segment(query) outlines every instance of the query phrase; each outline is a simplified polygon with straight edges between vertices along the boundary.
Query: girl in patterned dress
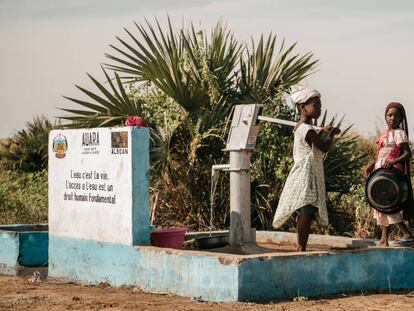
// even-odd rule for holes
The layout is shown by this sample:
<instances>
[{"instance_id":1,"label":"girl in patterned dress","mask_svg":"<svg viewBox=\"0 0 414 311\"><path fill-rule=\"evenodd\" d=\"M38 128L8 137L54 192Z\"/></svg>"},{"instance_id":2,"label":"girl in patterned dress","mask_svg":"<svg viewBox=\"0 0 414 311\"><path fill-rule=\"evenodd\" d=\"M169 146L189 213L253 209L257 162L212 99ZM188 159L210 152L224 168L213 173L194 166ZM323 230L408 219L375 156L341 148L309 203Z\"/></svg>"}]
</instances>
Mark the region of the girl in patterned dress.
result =
<instances>
[{"instance_id":1,"label":"girl in patterned dress","mask_svg":"<svg viewBox=\"0 0 414 311\"><path fill-rule=\"evenodd\" d=\"M394 167L402 171L410 178L410 172L409 161L411 157L411 151L409 146L407 121L404 107L398 103L393 102L387 105L385 112L385 118L388 128L379 138L376 143L378 144L378 149L375 162L367 166L365 170L365 175L368 176L374 169ZM388 226L392 224L396 225L403 235L400 244L407 244L414 243L414 238L403 221L404 219L409 221L412 226L413 222L413 210L414 206L412 198L412 189L409 190L409 198L403 211L393 214L385 214L374 210L374 217L382 230L381 238L377 246L388 246Z\"/></svg>"},{"instance_id":2,"label":"girl in patterned dress","mask_svg":"<svg viewBox=\"0 0 414 311\"><path fill-rule=\"evenodd\" d=\"M320 93L316 90L299 85L292 88L291 97L296 104L301 116L294 130L294 139L293 154L294 164L284 186L273 221L273 227L278 228L281 226L291 217L294 212L298 211L299 215L297 225L297 252L307 251L306 250L312 220L316 218L318 222L324 225L328 225L328 218L325 197L325 187L323 157L323 153L328 151L332 143L333 136L340 133L340 129L327 126L317 131L311 126L312 119L318 119L321 114L321 108ZM327 138L322 141L321 136L324 132L328 133Z\"/></svg>"}]
</instances>

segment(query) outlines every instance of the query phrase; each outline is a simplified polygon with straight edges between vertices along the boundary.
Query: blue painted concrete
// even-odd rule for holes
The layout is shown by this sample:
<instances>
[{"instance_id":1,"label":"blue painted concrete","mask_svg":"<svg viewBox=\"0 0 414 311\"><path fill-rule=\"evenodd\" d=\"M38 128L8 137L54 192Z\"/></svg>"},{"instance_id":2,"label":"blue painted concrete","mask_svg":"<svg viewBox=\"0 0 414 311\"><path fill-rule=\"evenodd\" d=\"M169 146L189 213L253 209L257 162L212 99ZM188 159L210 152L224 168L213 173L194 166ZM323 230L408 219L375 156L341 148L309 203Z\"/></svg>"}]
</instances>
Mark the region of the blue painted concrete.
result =
<instances>
[{"instance_id":1,"label":"blue painted concrete","mask_svg":"<svg viewBox=\"0 0 414 311\"><path fill-rule=\"evenodd\" d=\"M0 226L0 274L13 275L17 275L19 266L38 267L47 265L48 259L48 235L47 231L29 231L32 230L41 230L48 227L46 226L30 225L9 225L5 226Z\"/></svg>"},{"instance_id":2,"label":"blue painted concrete","mask_svg":"<svg viewBox=\"0 0 414 311\"><path fill-rule=\"evenodd\" d=\"M132 145L132 188L133 186L132 199L133 204L132 211L132 223L133 245L150 245L150 232L152 228L150 225L149 192L150 167L149 158L149 129L142 127L134 127L131 129Z\"/></svg>"},{"instance_id":3,"label":"blue painted concrete","mask_svg":"<svg viewBox=\"0 0 414 311\"><path fill-rule=\"evenodd\" d=\"M250 301L288 299L298 296L314 297L349 292L367 291L381 289L385 290L410 289L414 288L414 249L370 249L355 251L316 252L304 254L267 254L246 256L193 251L165 249L147 246L132 246L61 237L50 236L49 275L76 281L96 284L100 282L108 282L116 286L123 285L134 285L151 292L165 292L212 301Z\"/></svg>"},{"instance_id":4,"label":"blue painted concrete","mask_svg":"<svg viewBox=\"0 0 414 311\"><path fill-rule=\"evenodd\" d=\"M16 265L18 260L19 254L19 237L16 232L0 231L0 274L11 275L16 275Z\"/></svg>"},{"instance_id":5,"label":"blue painted concrete","mask_svg":"<svg viewBox=\"0 0 414 311\"><path fill-rule=\"evenodd\" d=\"M393 290L414 288L414 249L390 249L375 249L355 252L349 251L343 252L271 257L267 259L256 259L244 261L240 266L239 281L240 287L239 300L267 300L292 298L299 295L311 297L348 292L357 292L381 289L388 290L390 285Z\"/></svg>"},{"instance_id":6,"label":"blue painted concrete","mask_svg":"<svg viewBox=\"0 0 414 311\"><path fill-rule=\"evenodd\" d=\"M102 282L108 282L114 286L127 285L134 285L151 292L165 292L212 301L238 301L238 265L229 263L221 264L219 258L202 254L196 252L157 248L149 246L131 246L64 237L50 236L49 241L50 248L49 259L49 276L95 284Z\"/></svg>"},{"instance_id":7,"label":"blue painted concrete","mask_svg":"<svg viewBox=\"0 0 414 311\"><path fill-rule=\"evenodd\" d=\"M23 232L19 234L19 264L23 266L31 267L35 267L46 266L48 263L48 232Z\"/></svg>"}]
</instances>

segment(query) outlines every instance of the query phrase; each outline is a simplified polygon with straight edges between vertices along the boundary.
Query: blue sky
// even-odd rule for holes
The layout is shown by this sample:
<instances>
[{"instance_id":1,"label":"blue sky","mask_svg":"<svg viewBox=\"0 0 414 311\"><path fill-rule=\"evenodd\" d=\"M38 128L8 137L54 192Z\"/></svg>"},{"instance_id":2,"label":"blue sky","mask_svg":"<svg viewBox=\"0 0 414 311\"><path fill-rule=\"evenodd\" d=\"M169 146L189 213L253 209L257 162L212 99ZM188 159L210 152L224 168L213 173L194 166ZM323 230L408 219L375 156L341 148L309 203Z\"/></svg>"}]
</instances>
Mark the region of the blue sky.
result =
<instances>
[{"instance_id":1,"label":"blue sky","mask_svg":"<svg viewBox=\"0 0 414 311\"><path fill-rule=\"evenodd\" d=\"M208 30L221 18L226 22L238 39L247 41L264 33L272 32L291 43L298 42L297 51L302 53L310 51L320 60L319 71L304 82L322 92L323 105L332 113L345 114L349 123L353 123L358 131L368 135L373 134L376 128L385 126L382 120L384 107L390 101L399 101L405 105L409 115L409 124L414 124L414 100L412 71L414 67L414 1L408 0L387 1L383 0L346 1L328 0L293 0L253 1L241 0L216 1L154 0L150 1L68 0L0 0L0 67L2 71L0 78L0 137L6 137L24 126L34 115L43 114L52 117L63 114L55 107L67 107L71 105L62 95L80 97L80 93L75 89L74 83L89 87L85 71L100 77L100 63L105 62L104 53L110 51L109 44L115 43L115 35L124 36L123 28L133 29L133 21L140 23L155 16L165 22L168 13L176 27L190 21ZM409 129L414 134L414 126Z\"/></svg>"}]
</instances>

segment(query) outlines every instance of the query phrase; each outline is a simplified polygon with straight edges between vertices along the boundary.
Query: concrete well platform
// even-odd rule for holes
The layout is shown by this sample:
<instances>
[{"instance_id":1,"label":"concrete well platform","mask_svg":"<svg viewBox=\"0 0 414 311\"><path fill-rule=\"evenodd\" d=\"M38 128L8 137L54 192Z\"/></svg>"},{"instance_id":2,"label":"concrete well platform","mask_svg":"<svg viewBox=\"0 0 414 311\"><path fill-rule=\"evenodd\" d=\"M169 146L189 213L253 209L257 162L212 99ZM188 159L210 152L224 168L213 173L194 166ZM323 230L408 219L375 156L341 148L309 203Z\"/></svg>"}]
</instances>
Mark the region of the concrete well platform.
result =
<instances>
[{"instance_id":1,"label":"concrete well platform","mask_svg":"<svg viewBox=\"0 0 414 311\"><path fill-rule=\"evenodd\" d=\"M18 275L30 273L31 268L47 267L48 259L48 226L43 224L16 224L12 225L4 225L0 226L0 274L11 275Z\"/></svg>"},{"instance_id":2,"label":"concrete well platform","mask_svg":"<svg viewBox=\"0 0 414 311\"><path fill-rule=\"evenodd\" d=\"M410 289L414 288L414 248L374 248L371 241L337 237L312 235L310 239L310 251L305 253L296 253L292 251L295 235L290 233L274 232L257 232L257 244L238 249L223 248L206 251L196 250L178 250L148 246L132 246L81 239L51 236L49 242L53 251L50 255L49 276L93 284L107 282L115 286L126 285L135 285L148 292L162 293L166 292L208 301L248 301L289 299L300 295L310 297L360 291Z\"/></svg>"}]
</instances>

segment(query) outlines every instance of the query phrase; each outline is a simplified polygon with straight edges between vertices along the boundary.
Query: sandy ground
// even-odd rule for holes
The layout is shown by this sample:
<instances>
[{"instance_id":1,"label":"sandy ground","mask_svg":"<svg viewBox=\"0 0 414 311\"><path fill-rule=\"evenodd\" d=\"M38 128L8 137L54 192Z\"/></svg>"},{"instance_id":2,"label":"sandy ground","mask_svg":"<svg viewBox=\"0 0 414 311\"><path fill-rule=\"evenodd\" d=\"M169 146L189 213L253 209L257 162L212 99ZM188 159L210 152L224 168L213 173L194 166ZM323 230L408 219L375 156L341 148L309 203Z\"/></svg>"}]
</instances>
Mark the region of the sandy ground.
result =
<instances>
[{"instance_id":1,"label":"sandy ground","mask_svg":"<svg viewBox=\"0 0 414 311\"><path fill-rule=\"evenodd\" d=\"M286 301L274 303L219 303L197 302L189 299L167 294L153 294L145 293L136 288L130 287L113 288L104 284L96 286L86 286L70 283L59 283L53 280L33 282L29 277L18 277L0 276L0 310L85 310L203 310L311 310L368 310L372 311L393 310L414 310L414 292L398 292L390 294L368 294L364 293L304 301Z\"/></svg>"}]
</instances>

